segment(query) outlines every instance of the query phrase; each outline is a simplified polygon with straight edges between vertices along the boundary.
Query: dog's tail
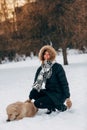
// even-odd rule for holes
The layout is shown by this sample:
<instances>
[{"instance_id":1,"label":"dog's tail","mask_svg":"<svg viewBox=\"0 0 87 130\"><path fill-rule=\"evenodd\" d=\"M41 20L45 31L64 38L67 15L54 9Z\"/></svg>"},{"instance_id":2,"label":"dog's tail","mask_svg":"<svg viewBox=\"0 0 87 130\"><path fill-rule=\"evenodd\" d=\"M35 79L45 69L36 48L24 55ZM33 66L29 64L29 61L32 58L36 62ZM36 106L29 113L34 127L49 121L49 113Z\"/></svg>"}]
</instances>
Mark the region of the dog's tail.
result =
<instances>
[{"instance_id":1,"label":"dog's tail","mask_svg":"<svg viewBox=\"0 0 87 130\"><path fill-rule=\"evenodd\" d=\"M30 103L32 101L29 99L24 102L26 103Z\"/></svg>"}]
</instances>

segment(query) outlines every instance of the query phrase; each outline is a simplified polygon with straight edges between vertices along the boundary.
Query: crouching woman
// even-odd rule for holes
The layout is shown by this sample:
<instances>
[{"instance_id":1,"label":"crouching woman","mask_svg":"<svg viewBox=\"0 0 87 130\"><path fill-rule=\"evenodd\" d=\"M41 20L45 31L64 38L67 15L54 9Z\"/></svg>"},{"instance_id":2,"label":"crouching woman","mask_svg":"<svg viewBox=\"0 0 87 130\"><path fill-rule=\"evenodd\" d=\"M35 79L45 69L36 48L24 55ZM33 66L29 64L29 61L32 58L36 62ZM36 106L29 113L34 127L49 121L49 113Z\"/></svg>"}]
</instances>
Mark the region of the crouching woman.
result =
<instances>
[{"instance_id":1,"label":"crouching woman","mask_svg":"<svg viewBox=\"0 0 87 130\"><path fill-rule=\"evenodd\" d=\"M61 111L65 111L72 106L72 103L70 99L70 92L68 83L65 72L61 64L57 63L55 60L56 56L56 52L54 48L48 45L46 45L41 48L39 52L39 59L41 60L41 64L39 68L38 68L36 72L34 81L32 89L30 92L29 97L30 100L34 99L34 105L38 108L43 109L47 109L47 114L49 114L53 111L57 111L55 110ZM66 101L66 106L65 104Z\"/></svg>"}]
</instances>

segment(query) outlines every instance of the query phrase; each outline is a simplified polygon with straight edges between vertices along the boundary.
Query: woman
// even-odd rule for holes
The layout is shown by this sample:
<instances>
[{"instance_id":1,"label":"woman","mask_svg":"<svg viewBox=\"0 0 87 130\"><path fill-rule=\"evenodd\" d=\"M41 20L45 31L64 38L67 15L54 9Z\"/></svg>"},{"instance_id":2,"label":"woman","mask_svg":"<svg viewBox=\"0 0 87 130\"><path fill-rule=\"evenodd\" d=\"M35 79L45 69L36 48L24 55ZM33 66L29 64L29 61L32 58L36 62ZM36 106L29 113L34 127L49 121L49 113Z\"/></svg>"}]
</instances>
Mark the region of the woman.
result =
<instances>
[{"instance_id":1,"label":"woman","mask_svg":"<svg viewBox=\"0 0 87 130\"><path fill-rule=\"evenodd\" d=\"M57 109L62 112L66 110L72 106L72 103L70 99L70 94L67 80L64 69L63 68L60 64L55 61L56 56L56 52L54 48L48 45L42 47L39 53L39 59L40 59L42 63L40 67L38 68L36 73L34 82L33 87L29 95L29 99L31 100L34 99L34 105L38 108L44 109L48 109L47 114L49 114ZM66 100L66 105L64 104L65 102Z\"/></svg>"}]
</instances>

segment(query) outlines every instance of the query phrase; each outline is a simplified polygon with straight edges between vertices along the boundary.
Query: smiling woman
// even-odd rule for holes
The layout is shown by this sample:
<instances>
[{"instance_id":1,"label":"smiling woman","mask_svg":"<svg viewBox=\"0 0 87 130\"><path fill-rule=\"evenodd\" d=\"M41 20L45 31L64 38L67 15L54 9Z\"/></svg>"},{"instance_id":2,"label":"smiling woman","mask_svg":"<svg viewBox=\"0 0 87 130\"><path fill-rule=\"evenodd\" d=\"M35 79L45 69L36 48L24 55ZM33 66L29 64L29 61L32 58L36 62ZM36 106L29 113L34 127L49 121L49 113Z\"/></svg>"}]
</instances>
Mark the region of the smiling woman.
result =
<instances>
[{"instance_id":1,"label":"smiling woman","mask_svg":"<svg viewBox=\"0 0 87 130\"><path fill-rule=\"evenodd\" d=\"M72 103L70 99L70 94L69 87L65 72L62 66L63 65L61 65L55 61L56 55L56 51L53 47L49 45L46 45L42 47L39 52L39 58L41 61L42 62L40 66L37 70L35 75L34 82L32 86L32 89L30 93L29 94L29 98L30 100L34 99L34 105L39 109L48 109L47 114L49 114L53 112L51 111L56 111L56 109L61 112L65 111L72 106ZM66 101L66 105L64 104Z\"/></svg>"}]
</instances>

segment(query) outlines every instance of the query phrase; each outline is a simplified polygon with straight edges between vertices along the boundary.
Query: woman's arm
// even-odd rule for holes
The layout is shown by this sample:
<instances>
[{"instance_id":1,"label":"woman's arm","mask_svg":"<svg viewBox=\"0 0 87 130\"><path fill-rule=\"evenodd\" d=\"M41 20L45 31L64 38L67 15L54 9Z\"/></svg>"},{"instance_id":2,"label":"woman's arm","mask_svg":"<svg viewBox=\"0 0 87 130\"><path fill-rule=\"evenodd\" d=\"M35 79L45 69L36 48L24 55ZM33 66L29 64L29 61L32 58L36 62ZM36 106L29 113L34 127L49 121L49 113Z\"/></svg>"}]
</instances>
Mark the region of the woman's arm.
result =
<instances>
[{"instance_id":1,"label":"woman's arm","mask_svg":"<svg viewBox=\"0 0 87 130\"><path fill-rule=\"evenodd\" d=\"M41 70L41 65L37 70L35 75L34 82L35 83L39 74Z\"/></svg>"},{"instance_id":2,"label":"woman's arm","mask_svg":"<svg viewBox=\"0 0 87 130\"><path fill-rule=\"evenodd\" d=\"M57 75L60 85L62 88L64 95L66 99L70 97L70 94L69 87L66 75L64 70L62 66L63 65L58 64L57 67L57 72L56 70Z\"/></svg>"},{"instance_id":3,"label":"woman's arm","mask_svg":"<svg viewBox=\"0 0 87 130\"><path fill-rule=\"evenodd\" d=\"M59 64L58 66L58 70L57 75L60 82L60 84L63 90L66 100L67 101L65 101L68 109L71 108L72 104L72 102L70 98L70 92L67 79L65 72L62 66Z\"/></svg>"}]
</instances>

